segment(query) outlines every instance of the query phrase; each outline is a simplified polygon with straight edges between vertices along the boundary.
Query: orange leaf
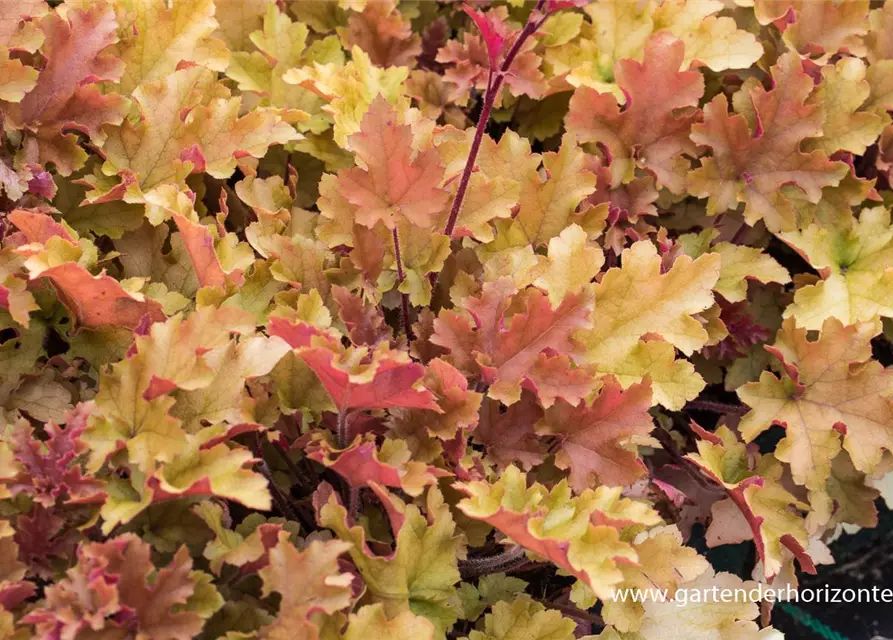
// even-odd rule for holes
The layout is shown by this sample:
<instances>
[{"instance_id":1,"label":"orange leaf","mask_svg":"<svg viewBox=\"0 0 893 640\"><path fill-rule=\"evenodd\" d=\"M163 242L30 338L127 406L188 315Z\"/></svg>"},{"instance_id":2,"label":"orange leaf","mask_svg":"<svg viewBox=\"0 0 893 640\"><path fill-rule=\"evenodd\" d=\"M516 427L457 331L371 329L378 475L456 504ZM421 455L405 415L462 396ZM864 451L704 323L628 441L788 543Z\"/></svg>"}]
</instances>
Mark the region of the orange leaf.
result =
<instances>
[{"instance_id":1,"label":"orange leaf","mask_svg":"<svg viewBox=\"0 0 893 640\"><path fill-rule=\"evenodd\" d=\"M362 122L360 131L350 137L349 144L366 168L356 167L339 172L338 179L342 195L357 208L356 221L372 229L379 219L393 230L398 216L425 228L434 221L434 217L444 209L448 193L437 187L444 176L438 152L432 149L414 154L411 126L398 124L397 111L380 95L372 103Z\"/></svg>"},{"instance_id":2,"label":"orange leaf","mask_svg":"<svg viewBox=\"0 0 893 640\"><path fill-rule=\"evenodd\" d=\"M179 214L174 214L173 218L179 230L187 252L191 260L201 286L224 286L229 282L239 285L244 282L241 269L236 269L229 273L224 270L216 251L213 236L207 227L199 223L191 221Z\"/></svg>"},{"instance_id":3,"label":"orange leaf","mask_svg":"<svg viewBox=\"0 0 893 640\"><path fill-rule=\"evenodd\" d=\"M420 35L412 33L411 25L397 8L394 0L380 0L367 3L361 13L352 12L348 20L347 28L339 32L349 48L356 45L368 53L372 63L379 67L408 66L415 64L415 58L422 52Z\"/></svg>"},{"instance_id":4,"label":"orange leaf","mask_svg":"<svg viewBox=\"0 0 893 640\"><path fill-rule=\"evenodd\" d=\"M579 142L598 142L606 145L611 155L614 186L619 186L627 174L632 175L631 163L638 159L644 167L654 174L659 183L676 193L683 192L688 162L681 157L683 153L694 155L694 146L689 139L692 124L699 120L700 114L695 108L704 91L704 77L696 70L678 71L684 59L684 43L669 34L660 32L647 41L643 62L627 59L618 61L615 67L616 80L628 98L622 111L613 95L585 87L578 89L571 99L566 124L569 132L578 135ZM676 111L690 106L689 111Z\"/></svg>"},{"instance_id":5,"label":"orange leaf","mask_svg":"<svg viewBox=\"0 0 893 640\"><path fill-rule=\"evenodd\" d=\"M555 389L548 388L541 374L547 369L561 368L574 384L568 390L567 399L578 401L581 397L580 386L592 388L595 381L587 381L587 374L570 369L570 358L552 362L540 360L540 354L547 350L550 355L574 352L574 345L569 338L574 331L587 325L591 308L591 298L586 291L566 296L558 308L552 308L546 295L536 289L528 289L510 298L506 294L512 287L506 278L484 285L481 296L467 299L466 308L473 318L474 326L464 317L453 311L443 311L435 322L435 333L430 340L435 344L450 349L453 362L461 369L480 372L485 382L491 385L490 396L509 404L519 401L522 386L534 390L542 386L541 402L548 407L555 401ZM524 310L505 318L510 305L521 306Z\"/></svg>"},{"instance_id":6,"label":"orange leaf","mask_svg":"<svg viewBox=\"0 0 893 640\"><path fill-rule=\"evenodd\" d=\"M705 108L704 122L693 127L691 138L694 142L712 148L712 157L702 159L702 167L690 173L688 187L690 194L708 198L707 214L714 215L737 207L739 202L745 202L745 218L750 225L762 219L771 230L788 230L796 225L795 208L781 190L785 185L796 185L810 202L819 202L824 187L837 185L849 171L846 163L830 161L823 151L817 150L807 154L800 150L802 140L821 134L822 114L819 105L805 103L815 85L797 54L785 54L772 69L773 88L768 91L758 85L749 90L753 114L729 114L727 98L722 94L716 96Z\"/></svg>"},{"instance_id":7,"label":"orange leaf","mask_svg":"<svg viewBox=\"0 0 893 640\"><path fill-rule=\"evenodd\" d=\"M20 103L11 105L9 116L15 125L39 133L28 148L29 161L54 162L59 172L64 176L83 165L86 155L77 145L77 138L73 135L60 135L67 130L83 131L93 138L99 137L101 125L122 122L124 99L118 94L103 94L94 83L117 80L123 71L123 63L111 55L102 55L102 51L118 40L116 33L118 26L113 8L105 3L91 3L86 9L70 8L65 19L55 12L43 18L39 25L46 39L44 49L47 60L34 89L28 93Z\"/></svg>"},{"instance_id":8,"label":"orange leaf","mask_svg":"<svg viewBox=\"0 0 893 640\"><path fill-rule=\"evenodd\" d=\"M88 328L94 328L106 326L117 326L135 329L146 316L150 322L164 321L165 316L159 302L126 292L117 280L104 274L94 276L81 266L74 263L67 263L41 272L40 277L48 278L54 285L61 301L73 314L78 324Z\"/></svg>"},{"instance_id":9,"label":"orange leaf","mask_svg":"<svg viewBox=\"0 0 893 640\"><path fill-rule=\"evenodd\" d=\"M574 408L563 400L548 410L537 428L538 433L557 435L562 443L555 463L561 468L570 468L570 484L578 493L590 487L596 479L598 484L629 485L647 472L644 463L639 459L636 448L637 440L646 439L654 425L648 410L652 405L650 383L646 382L634 384L624 391L617 382L609 378L596 399L589 405L583 403Z\"/></svg>"}]
</instances>

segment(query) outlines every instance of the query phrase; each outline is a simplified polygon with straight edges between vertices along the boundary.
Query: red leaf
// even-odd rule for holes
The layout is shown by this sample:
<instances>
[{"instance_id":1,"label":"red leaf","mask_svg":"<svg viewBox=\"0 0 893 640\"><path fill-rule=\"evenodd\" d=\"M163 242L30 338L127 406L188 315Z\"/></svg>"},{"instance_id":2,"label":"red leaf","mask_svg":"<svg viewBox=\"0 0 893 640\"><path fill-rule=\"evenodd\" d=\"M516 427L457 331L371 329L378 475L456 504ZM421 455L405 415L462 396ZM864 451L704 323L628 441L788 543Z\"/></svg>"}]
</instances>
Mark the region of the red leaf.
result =
<instances>
[{"instance_id":1,"label":"red leaf","mask_svg":"<svg viewBox=\"0 0 893 640\"><path fill-rule=\"evenodd\" d=\"M279 337L286 341L293 349L310 346L312 337L317 336L327 339L331 339L325 332L318 327L305 322L300 322L294 323L280 316L270 316L267 327L269 335Z\"/></svg>"},{"instance_id":2,"label":"red leaf","mask_svg":"<svg viewBox=\"0 0 893 640\"><path fill-rule=\"evenodd\" d=\"M377 485L401 489L414 496L419 495L427 485L435 484L437 478L450 476L450 472L415 461L403 461L398 465L380 459L379 450L373 439L356 441L344 450L334 449L325 439L317 437L305 450L307 457L318 462L335 471L353 487L370 487Z\"/></svg>"},{"instance_id":3,"label":"red leaf","mask_svg":"<svg viewBox=\"0 0 893 640\"><path fill-rule=\"evenodd\" d=\"M588 0L547 0L546 7L546 13L552 13L552 12L564 9L570 9L578 7L582 7L587 4Z\"/></svg>"},{"instance_id":4,"label":"red leaf","mask_svg":"<svg viewBox=\"0 0 893 640\"><path fill-rule=\"evenodd\" d=\"M344 348L335 340L317 328L303 322L296 323L274 316L268 324L268 332L285 340L316 374L340 411L351 409L381 409L399 407L431 410L441 413L432 393L419 384L425 373L425 366L411 361L406 353L390 349L388 344L382 343L374 349L363 347Z\"/></svg>"},{"instance_id":5,"label":"red leaf","mask_svg":"<svg viewBox=\"0 0 893 640\"><path fill-rule=\"evenodd\" d=\"M369 382L358 382L336 357L331 349L317 347L300 350L298 354L318 376L336 405L342 410L353 409L380 409L398 407L424 409L440 411L430 390L414 388L424 375L425 368L420 364L395 357L402 352L377 350L374 374Z\"/></svg>"},{"instance_id":6,"label":"red leaf","mask_svg":"<svg viewBox=\"0 0 893 640\"><path fill-rule=\"evenodd\" d=\"M26 581L20 581L12 583L4 581L0 586L0 608L10 611L18 607L35 593L36 589L33 583Z\"/></svg>"},{"instance_id":7,"label":"red leaf","mask_svg":"<svg viewBox=\"0 0 893 640\"><path fill-rule=\"evenodd\" d=\"M476 25L485 43L488 53L490 68L493 72L497 71L499 67L499 61L505 42L505 34L501 33L496 24L488 15L478 11L467 4L463 4L463 10L469 15Z\"/></svg>"}]
</instances>

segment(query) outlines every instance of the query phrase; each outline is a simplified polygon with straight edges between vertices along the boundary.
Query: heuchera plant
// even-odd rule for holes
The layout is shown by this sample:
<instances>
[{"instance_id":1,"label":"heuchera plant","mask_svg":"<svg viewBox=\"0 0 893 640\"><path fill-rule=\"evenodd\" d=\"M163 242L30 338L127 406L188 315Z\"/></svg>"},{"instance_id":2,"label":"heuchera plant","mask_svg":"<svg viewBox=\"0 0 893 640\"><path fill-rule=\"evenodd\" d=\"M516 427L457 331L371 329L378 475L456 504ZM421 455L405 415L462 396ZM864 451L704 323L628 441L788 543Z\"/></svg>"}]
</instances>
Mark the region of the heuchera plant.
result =
<instances>
[{"instance_id":1,"label":"heuchera plant","mask_svg":"<svg viewBox=\"0 0 893 640\"><path fill-rule=\"evenodd\" d=\"M841 524L876 526L875 484L893 461L893 375L884 320L893 317L893 2L811 0L475 1L469 6L444 1L18 0L0 5L0 323L0 639L80 640L293 639L656 639L772 639L771 603L716 602L708 606L614 600L614 589L783 586L833 560L825 544ZM716 571L690 544L694 527L713 546L753 541L756 563L747 579Z\"/></svg>"}]
</instances>

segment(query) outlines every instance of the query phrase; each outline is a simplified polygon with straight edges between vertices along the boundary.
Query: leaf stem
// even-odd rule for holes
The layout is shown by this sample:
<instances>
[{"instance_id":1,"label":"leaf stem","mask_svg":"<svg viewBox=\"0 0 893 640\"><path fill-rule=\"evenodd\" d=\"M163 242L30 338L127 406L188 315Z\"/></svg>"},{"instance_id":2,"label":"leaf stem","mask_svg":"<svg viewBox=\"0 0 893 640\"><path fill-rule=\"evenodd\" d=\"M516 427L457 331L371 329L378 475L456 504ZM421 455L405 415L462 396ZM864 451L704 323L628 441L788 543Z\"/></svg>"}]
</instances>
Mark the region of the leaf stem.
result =
<instances>
[{"instance_id":1,"label":"leaf stem","mask_svg":"<svg viewBox=\"0 0 893 640\"><path fill-rule=\"evenodd\" d=\"M573 605L563 604L551 601L538 601L543 605L548 608L554 609L566 614L570 617L588 622L595 625L604 626L605 624L601 616L581 609Z\"/></svg>"},{"instance_id":2,"label":"leaf stem","mask_svg":"<svg viewBox=\"0 0 893 640\"><path fill-rule=\"evenodd\" d=\"M296 511L292 507L289 500L278 487L275 483L267 463L262 459L258 464L258 469L261 474L267 481L273 501L278 509L286 519L301 523L301 519Z\"/></svg>"},{"instance_id":3,"label":"leaf stem","mask_svg":"<svg viewBox=\"0 0 893 640\"><path fill-rule=\"evenodd\" d=\"M359 507L359 489L351 485L346 478L341 478L342 482L342 494L348 506L349 515L355 520ZM346 407L339 410L337 424L336 435L338 448L343 450L350 444L349 439L350 434L347 420L348 414Z\"/></svg>"},{"instance_id":4,"label":"leaf stem","mask_svg":"<svg viewBox=\"0 0 893 640\"><path fill-rule=\"evenodd\" d=\"M402 256L397 228L396 224L392 230L398 279L398 283L403 284L405 277L405 272L403 267ZM405 293L401 293L401 302L403 326L407 338L407 342L411 342L412 338L412 331L410 322L409 303L409 296Z\"/></svg>"},{"instance_id":5,"label":"leaf stem","mask_svg":"<svg viewBox=\"0 0 893 640\"><path fill-rule=\"evenodd\" d=\"M751 227L746 222L742 221L741 224L732 237L728 242L732 244L737 244L744 236Z\"/></svg>"},{"instance_id":6,"label":"leaf stem","mask_svg":"<svg viewBox=\"0 0 893 640\"><path fill-rule=\"evenodd\" d=\"M290 472L298 483L302 483L303 475L295 463L291 458L287 449L282 445L277 442L270 443L271 444L288 468Z\"/></svg>"},{"instance_id":7,"label":"leaf stem","mask_svg":"<svg viewBox=\"0 0 893 640\"><path fill-rule=\"evenodd\" d=\"M460 562L460 570L464 579L495 573L506 572L525 564L527 560L524 547L516 545L508 549L494 555L476 558L469 558L464 561Z\"/></svg>"},{"instance_id":8,"label":"leaf stem","mask_svg":"<svg viewBox=\"0 0 893 640\"><path fill-rule=\"evenodd\" d=\"M348 486L348 512L350 521L355 522L359 513L360 501L360 490L358 487Z\"/></svg>"},{"instance_id":9,"label":"leaf stem","mask_svg":"<svg viewBox=\"0 0 893 640\"><path fill-rule=\"evenodd\" d=\"M336 436L339 449L344 449L349 445L348 440L349 434L347 422L347 409L340 409L338 415Z\"/></svg>"},{"instance_id":10,"label":"leaf stem","mask_svg":"<svg viewBox=\"0 0 893 640\"><path fill-rule=\"evenodd\" d=\"M481 143L494 105L504 81L517 55L528 38L539 29L546 18L547 14L538 20L533 18L541 12L547 0L538 0L524 27L507 54L500 68L494 73L493 68L489 70L488 82L483 105L477 124L473 140L444 232L444 234L451 238L456 225L480 148Z\"/></svg>"},{"instance_id":11,"label":"leaf stem","mask_svg":"<svg viewBox=\"0 0 893 640\"><path fill-rule=\"evenodd\" d=\"M687 473L696 483L705 488L713 488L722 489L715 482L703 475L702 471L689 459L680 450L670 433L658 427L654 430L653 435L659 442L672 461Z\"/></svg>"},{"instance_id":12,"label":"leaf stem","mask_svg":"<svg viewBox=\"0 0 893 640\"><path fill-rule=\"evenodd\" d=\"M697 410L720 414L730 413L737 414L745 414L749 409L744 406L731 404L717 401L705 400L694 400L687 403L684 408L686 410Z\"/></svg>"}]
</instances>

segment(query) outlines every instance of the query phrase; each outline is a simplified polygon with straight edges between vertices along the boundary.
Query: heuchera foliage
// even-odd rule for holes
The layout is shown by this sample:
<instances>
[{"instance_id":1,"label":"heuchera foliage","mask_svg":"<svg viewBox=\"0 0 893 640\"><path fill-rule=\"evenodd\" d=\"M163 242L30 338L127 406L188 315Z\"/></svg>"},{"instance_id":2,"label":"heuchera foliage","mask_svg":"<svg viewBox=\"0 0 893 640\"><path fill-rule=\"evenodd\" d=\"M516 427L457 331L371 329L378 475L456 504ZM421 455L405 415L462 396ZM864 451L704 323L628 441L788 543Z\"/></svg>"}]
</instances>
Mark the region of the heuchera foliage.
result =
<instances>
[{"instance_id":1,"label":"heuchera foliage","mask_svg":"<svg viewBox=\"0 0 893 640\"><path fill-rule=\"evenodd\" d=\"M876 484L893 462L893 372L889 371L893 306L893 2L810 0L477 1L467 4L414 0L9 0L0 8L0 639L137 640L240 639L546 640L777 639L771 603L717 602L708 605L613 600L614 589L783 586L834 561L825 543L841 525L876 526ZM694 525L705 526L708 547L749 542L757 552L750 582L715 570L691 545Z\"/></svg>"}]
</instances>

